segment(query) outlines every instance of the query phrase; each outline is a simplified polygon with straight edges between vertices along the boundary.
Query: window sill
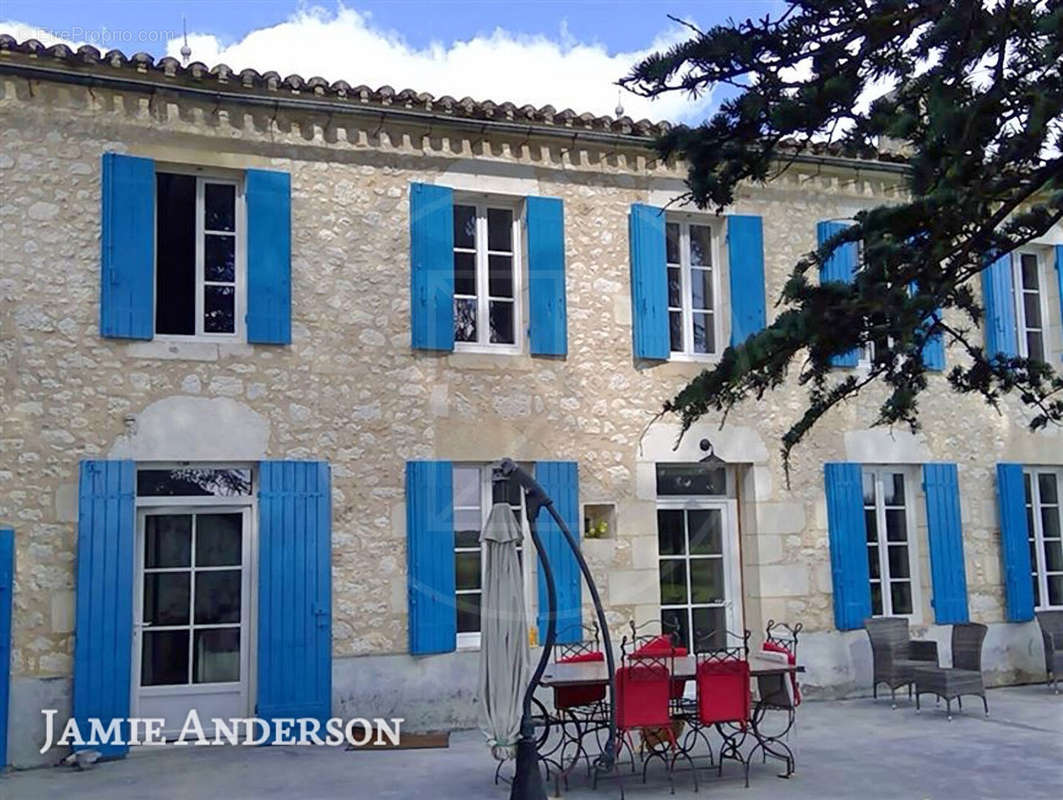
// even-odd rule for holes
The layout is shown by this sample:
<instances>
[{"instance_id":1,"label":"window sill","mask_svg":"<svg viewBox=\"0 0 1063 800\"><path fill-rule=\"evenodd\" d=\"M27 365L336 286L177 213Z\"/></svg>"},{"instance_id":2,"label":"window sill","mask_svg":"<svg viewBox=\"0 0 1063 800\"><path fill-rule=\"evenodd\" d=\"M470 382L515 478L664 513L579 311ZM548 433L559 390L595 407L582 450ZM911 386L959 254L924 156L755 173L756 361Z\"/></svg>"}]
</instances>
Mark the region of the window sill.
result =
<instances>
[{"instance_id":1,"label":"window sill","mask_svg":"<svg viewBox=\"0 0 1063 800\"><path fill-rule=\"evenodd\" d=\"M721 356L718 354L700 354L673 352L669 356L668 361L682 363L719 363Z\"/></svg>"},{"instance_id":2,"label":"window sill","mask_svg":"<svg viewBox=\"0 0 1063 800\"><path fill-rule=\"evenodd\" d=\"M460 353L517 356L522 355L523 351L521 347L516 345L492 345L468 343L455 343L453 352Z\"/></svg>"},{"instance_id":3,"label":"window sill","mask_svg":"<svg viewBox=\"0 0 1063 800\"><path fill-rule=\"evenodd\" d=\"M209 341L193 339L156 338L149 341L132 342L125 345L125 353L133 358L160 360L215 361L225 357L250 355L253 351L252 345L242 341L231 340L223 341Z\"/></svg>"}]
</instances>

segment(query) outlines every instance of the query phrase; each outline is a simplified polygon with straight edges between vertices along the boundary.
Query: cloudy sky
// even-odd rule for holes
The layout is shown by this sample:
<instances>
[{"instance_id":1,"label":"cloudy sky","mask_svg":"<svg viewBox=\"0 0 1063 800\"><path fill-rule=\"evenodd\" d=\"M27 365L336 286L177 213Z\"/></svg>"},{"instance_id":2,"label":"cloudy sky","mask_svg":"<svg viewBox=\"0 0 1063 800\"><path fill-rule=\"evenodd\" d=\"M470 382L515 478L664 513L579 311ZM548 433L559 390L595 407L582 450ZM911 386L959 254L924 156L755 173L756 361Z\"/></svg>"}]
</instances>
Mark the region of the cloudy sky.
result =
<instances>
[{"instance_id":1,"label":"cloudy sky","mask_svg":"<svg viewBox=\"0 0 1063 800\"><path fill-rule=\"evenodd\" d=\"M667 17L671 15L708 27L729 17L758 17L781 6L772 0L608 0L508 2L489 0L325 0L314 4L290 0L6 0L0 4L0 30L21 39L35 37L48 44L58 41L160 55L179 55L183 15L194 59L212 65L221 61L236 69L249 67L377 86L384 85L463 97L545 105L611 115L618 101L616 82L640 57L684 38L683 29ZM676 95L653 102L623 92L619 100L630 117L698 122L721 96L694 99Z\"/></svg>"}]
</instances>

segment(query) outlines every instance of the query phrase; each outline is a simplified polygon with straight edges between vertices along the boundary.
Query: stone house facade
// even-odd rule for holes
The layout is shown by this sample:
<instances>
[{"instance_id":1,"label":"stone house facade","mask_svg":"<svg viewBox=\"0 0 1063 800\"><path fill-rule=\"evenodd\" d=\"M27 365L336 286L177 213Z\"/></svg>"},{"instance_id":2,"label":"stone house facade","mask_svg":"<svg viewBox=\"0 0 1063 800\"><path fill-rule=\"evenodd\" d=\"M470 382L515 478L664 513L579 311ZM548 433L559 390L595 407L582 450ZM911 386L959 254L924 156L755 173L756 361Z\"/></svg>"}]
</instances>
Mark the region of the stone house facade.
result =
<instances>
[{"instance_id":1,"label":"stone house facade","mask_svg":"<svg viewBox=\"0 0 1063 800\"><path fill-rule=\"evenodd\" d=\"M1029 433L1023 408L1008 398L999 411L949 392L943 374L931 375L919 434L870 428L879 399L874 387L827 418L795 455L788 487L776 444L804 400L796 381L720 420L704 419L679 442L672 421L652 421L660 406L732 341L769 318L789 269L830 224L901 195L904 165L888 158L855 160L827 151L804 157L768 186L748 186L723 216L669 204L683 193L682 168L653 158L651 124L337 84L82 49L78 52L0 37L0 527L14 530L7 763L42 763L43 708L82 715L177 714L190 706L229 717L303 710L341 716L404 716L410 730L469 726L475 721L479 524L497 495L489 465L506 455L527 464L560 495L575 529L605 521L604 536L582 540L617 639L631 620L674 622L687 642L724 627L762 632L769 619L801 623L806 688L825 696L868 691L871 653L853 613L906 614L917 634L946 642L949 621L966 617L989 625L984 662L994 684L1039 679L1042 664L1032 608L1063 605L1063 555L1058 562L1063 443L1059 430ZM1000 348L1063 358L1060 286L1061 226L1043 240L986 271L1007 291ZM872 541L855 585L831 567L854 535ZM532 627L541 623L533 559L525 559ZM570 618L591 619L578 588L563 597ZM704 439L726 466L702 465Z\"/></svg>"}]
</instances>

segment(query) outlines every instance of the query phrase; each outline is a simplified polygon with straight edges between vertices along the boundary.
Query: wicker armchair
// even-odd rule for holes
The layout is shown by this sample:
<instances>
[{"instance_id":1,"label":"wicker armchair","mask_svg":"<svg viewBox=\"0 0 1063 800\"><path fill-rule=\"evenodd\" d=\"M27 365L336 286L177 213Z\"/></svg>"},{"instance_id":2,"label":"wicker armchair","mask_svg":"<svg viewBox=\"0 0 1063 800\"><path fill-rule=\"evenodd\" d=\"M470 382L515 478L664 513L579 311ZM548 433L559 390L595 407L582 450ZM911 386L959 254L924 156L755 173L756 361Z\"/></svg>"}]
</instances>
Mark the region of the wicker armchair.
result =
<instances>
[{"instance_id":1,"label":"wicker armchair","mask_svg":"<svg viewBox=\"0 0 1063 800\"><path fill-rule=\"evenodd\" d=\"M865 625L871 644L873 656L873 697L877 699L877 688L880 683L884 683L891 689L891 707L896 708L895 689L907 686L911 698L915 667L923 665L938 663L937 642L910 639L908 619L901 617L866 618Z\"/></svg>"},{"instance_id":2,"label":"wicker armchair","mask_svg":"<svg viewBox=\"0 0 1063 800\"><path fill-rule=\"evenodd\" d=\"M955 624L952 629L952 668L936 666L920 666L915 669L915 684L916 712L920 709L919 698L922 693L931 693L946 701L948 718L952 720L951 701L955 698L962 710L962 695L974 695L982 697L985 713L988 717L988 706L981 668L982 647L988 626L976 623Z\"/></svg>"},{"instance_id":3,"label":"wicker armchair","mask_svg":"<svg viewBox=\"0 0 1063 800\"><path fill-rule=\"evenodd\" d=\"M1060 675L1063 671L1063 610L1037 612L1036 616L1041 630L1044 647L1045 665L1047 676L1047 683L1053 686L1055 692L1059 694L1059 681Z\"/></svg>"}]
</instances>

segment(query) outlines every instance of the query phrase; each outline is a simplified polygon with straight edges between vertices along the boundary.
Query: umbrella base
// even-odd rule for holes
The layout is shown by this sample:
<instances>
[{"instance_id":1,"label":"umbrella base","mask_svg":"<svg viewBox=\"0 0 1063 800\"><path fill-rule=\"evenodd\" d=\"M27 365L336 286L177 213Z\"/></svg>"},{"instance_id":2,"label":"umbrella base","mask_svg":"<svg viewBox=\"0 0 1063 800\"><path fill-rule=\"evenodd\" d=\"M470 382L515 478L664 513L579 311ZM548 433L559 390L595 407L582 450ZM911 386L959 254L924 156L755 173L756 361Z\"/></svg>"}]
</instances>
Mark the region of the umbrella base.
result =
<instances>
[{"instance_id":1,"label":"umbrella base","mask_svg":"<svg viewBox=\"0 0 1063 800\"><path fill-rule=\"evenodd\" d=\"M534 740L522 737L517 746L515 773L511 787L510 800L546 800L546 793L539 764L538 752Z\"/></svg>"}]
</instances>

